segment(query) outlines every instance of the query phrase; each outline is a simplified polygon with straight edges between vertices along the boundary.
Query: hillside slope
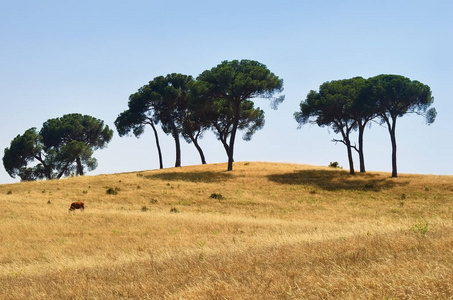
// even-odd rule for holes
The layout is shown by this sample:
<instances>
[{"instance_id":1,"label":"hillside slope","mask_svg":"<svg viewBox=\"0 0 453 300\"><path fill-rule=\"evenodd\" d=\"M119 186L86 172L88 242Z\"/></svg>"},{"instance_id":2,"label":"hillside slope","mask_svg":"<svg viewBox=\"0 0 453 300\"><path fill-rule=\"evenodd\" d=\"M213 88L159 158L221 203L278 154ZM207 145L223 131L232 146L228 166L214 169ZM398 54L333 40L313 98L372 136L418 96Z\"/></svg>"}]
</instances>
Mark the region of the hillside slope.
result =
<instances>
[{"instance_id":1,"label":"hillside slope","mask_svg":"<svg viewBox=\"0 0 453 300\"><path fill-rule=\"evenodd\" d=\"M350 176L346 171L304 165L254 162L235 162L234 172L225 172L226 164L216 164L130 173L81 177L59 180L0 185L0 299L102 299L125 298L150 299L225 299L364 298L408 298L417 299L453 297L453 177L402 174L397 178L391 178L389 173L369 173ZM85 212L67 213L72 201L85 201Z\"/></svg>"}]
</instances>

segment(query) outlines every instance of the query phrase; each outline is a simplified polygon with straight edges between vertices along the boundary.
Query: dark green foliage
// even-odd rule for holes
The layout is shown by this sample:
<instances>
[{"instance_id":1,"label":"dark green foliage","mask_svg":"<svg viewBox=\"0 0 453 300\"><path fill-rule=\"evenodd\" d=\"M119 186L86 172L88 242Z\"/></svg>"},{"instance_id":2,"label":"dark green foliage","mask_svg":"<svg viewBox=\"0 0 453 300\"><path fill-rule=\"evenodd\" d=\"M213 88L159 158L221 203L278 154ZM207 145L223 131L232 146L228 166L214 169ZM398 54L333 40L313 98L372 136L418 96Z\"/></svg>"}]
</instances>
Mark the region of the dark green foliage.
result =
<instances>
[{"instance_id":1,"label":"dark green foliage","mask_svg":"<svg viewBox=\"0 0 453 300\"><path fill-rule=\"evenodd\" d=\"M221 195L223 194L217 193L212 193L210 196L210 198L215 199L221 200L225 198Z\"/></svg>"},{"instance_id":2,"label":"dark green foliage","mask_svg":"<svg viewBox=\"0 0 453 300\"><path fill-rule=\"evenodd\" d=\"M340 133L343 139L333 141L343 143L347 148L349 165L351 174L355 174L352 155L352 145L350 139L350 135L353 130L357 128L358 110L359 97L364 84L364 79L360 77L356 77L351 79L326 82L321 85L318 92L311 90L307 96L306 100L300 103L300 111L293 114L300 127L307 123L314 123L321 127L326 126L331 127L335 133Z\"/></svg>"},{"instance_id":3,"label":"dark green foliage","mask_svg":"<svg viewBox=\"0 0 453 300\"><path fill-rule=\"evenodd\" d=\"M189 95L186 109L183 118L182 122L181 133L187 143L193 143L197 150L200 156L202 164L206 164L206 161L204 153L199 144L199 140L203 137L204 133L211 127L211 122L206 117L205 113L206 111L204 99L197 95L195 87L196 86L194 81L192 81L190 87L190 91Z\"/></svg>"},{"instance_id":4,"label":"dark green foliage","mask_svg":"<svg viewBox=\"0 0 453 300\"><path fill-rule=\"evenodd\" d=\"M330 162L329 167L334 168L338 168L342 169L342 168L340 165L339 167L339 163L335 161L336 162Z\"/></svg>"},{"instance_id":5,"label":"dark green foliage","mask_svg":"<svg viewBox=\"0 0 453 300\"><path fill-rule=\"evenodd\" d=\"M329 126L337 133L341 133L342 139L333 141L343 143L347 146L350 173L354 174L352 154L352 149L356 150L359 154L361 172L365 172L363 148L363 137L366 124L375 118L379 118L382 124L386 124L390 134L392 143L392 176L397 177L396 160L396 138L395 131L397 118L409 113L424 115L428 125L435 121L437 113L435 108L429 108L434 99L428 86L399 75L380 75L366 80L360 77L349 79L326 82L321 85L318 92L311 90L305 100L300 103L300 110L293 114L300 127L307 123L314 123L320 126ZM359 149L350 142L350 131L358 129L359 133L358 137Z\"/></svg>"},{"instance_id":6,"label":"dark green foliage","mask_svg":"<svg viewBox=\"0 0 453 300\"><path fill-rule=\"evenodd\" d=\"M3 164L5 169L12 178L18 176L23 180L30 180L46 178L52 178L52 162L54 158L55 154L50 152L48 156L44 154L42 138L35 128L30 128L22 135L17 135L12 141L9 148L4 149ZM34 168L27 167L28 164L33 162L36 160L39 162Z\"/></svg>"},{"instance_id":7,"label":"dark green foliage","mask_svg":"<svg viewBox=\"0 0 453 300\"><path fill-rule=\"evenodd\" d=\"M227 153L229 161L228 171L232 169L234 143L237 129L244 131L244 140L250 140L253 134L264 126L264 111L259 108L255 108L251 99L259 97L271 99L272 108L276 108L279 103L283 101L283 96L274 98L272 94L283 91L283 81L268 70L266 66L255 61L248 60L236 61L225 61L213 68L202 73L195 82L191 76L174 73L164 76L158 76L129 97L129 109L120 114L116 120L115 125L120 135L125 135L132 131L137 138L143 133L145 124L149 124L153 129L159 154L160 167L163 168L162 157L155 125L160 124L163 131L167 134L171 134L175 141L176 155L175 167L182 165L179 134L189 143L193 143L200 155L202 164L207 163L204 154L198 142L206 130L212 129L222 143Z\"/></svg>"},{"instance_id":8,"label":"dark green foliage","mask_svg":"<svg viewBox=\"0 0 453 300\"><path fill-rule=\"evenodd\" d=\"M176 151L176 158L175 167L181 166L181 156L179 136L183 131L185 121L188 107L189 87L193 80L191 76L174 73L164 76L158 76L129 97L129 109L120 114L115 121L115 125L121 137L132 131L137 138L144 132L144 126L148 124L153 129L159 154L160 168L163 168L162 155L160 148L157 132L155 125L160 123L163 131L167 134L171 134L175 141Z\"/></svg>"},{"instance_id":9,"label":"dark green foliage","mask_svg":"<svg viewBox=\"0 0 453 300\"><path fill-rule=\"evenodd\" d=\"M162 170L163 164L162 155L157 131L155 125L158 125L158 119L154 115L154 111L151 105L147 102L146 98L142 92L143 88L136 93L129 96L129 109L121 113L117 118L114 123L119 134L121 136L127 135L132 131L137 138L144 132L145 125L150 125L153 130L156 141L156 144L158 152L160 167Z\"/></svg>"},{"instance_id":10,"label":"dark green foliage","mask_svg":"<svg viewBox=\"0 0 453 300\"><path fill-rule=\"evenodd\" d=\"M111 187L107 187L106 192L106 194L113 195L117 195L118 193L119 190L120 192L120 188L117 187L113 188Z\"/></svg>"},{"instance_id":11,"label":"dark green foliage","mask_svg":"<svg viewBox=\"0 0 453 300\"><path fill-rule=\"evenodd\" d=\"M368 79L365 95L371 99L376 103L376 110L382 124L386 124L390 135L392 146L392 177L397 177L397 162L396 129L396 122L398 117L402 117L407 113L414 113L425 116L428 125L434 122L437 115L435 108L428 108L433 104L434 100L429 86L423 84L415 80L412 81L408 78L398 75L379 75Z\"/></svg>"},{"instance_id":12,"label":"dark green foliage","mask_svg":"<svg viewBox=\"0 0 453 300\"><path fill-rule=\"evenodd\" d=\"M228 158L228 170L232 170L233 160L234 144L237 130L245 131L244 140L250 140L253 134L264 126L264 111L259 108L255 108L252 99L260 97L270 99L272 107L276 108L278 104L284 100L284 96L277 97L273 97L274 94L283 91L283 80L279 78L268 70L266 66L256 61L248 60L225 61L210 70L207 70L197 77L197 81L194 88L194 97L200 101L198 104L199 110L205 123L209 122L218 138L222 143L226 151Z\"/></svg>"},{"instance_id":13,"label":"dark green foliage","mask_svg":"<svg viewBox=\"0 0 453 300\"><path fill-rule=\"evenodd\" d=\"M77 114L68 114L61 118L51 119L45 122L39 134L35 128L28 129L22 136L18 135L11 143L10 148L6 148L4 152L3 163L6 170L11 177L19 176L23 181L28 180L60 178L64 175L68 176L72 174L83 175L86 169L93 170L97 167L97 163L96 159L92 157L94 150L101 149L105 147L111 139L113 135L113 131L101 121L90 116ZM32 166L28 166L34 163L36 163Z\"/></svg>"}]
</instances>

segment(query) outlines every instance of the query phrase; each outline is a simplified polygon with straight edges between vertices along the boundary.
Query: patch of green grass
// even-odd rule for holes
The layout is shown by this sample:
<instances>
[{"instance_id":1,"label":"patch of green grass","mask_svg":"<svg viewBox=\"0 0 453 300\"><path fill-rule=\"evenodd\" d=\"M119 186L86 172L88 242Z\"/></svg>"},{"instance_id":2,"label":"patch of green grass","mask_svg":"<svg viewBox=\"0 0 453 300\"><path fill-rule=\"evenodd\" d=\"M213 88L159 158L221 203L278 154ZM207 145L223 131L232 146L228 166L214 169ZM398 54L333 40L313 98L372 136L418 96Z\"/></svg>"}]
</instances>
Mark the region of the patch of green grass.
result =
<instances>
[{"instance_id":1,"label":"patch of green grass","mask_svg":"<svg viewBox=\"0 0 453 300\"><path fill-rule=\"evenodd\" d=\"M185 200L187 201L185 201L181 200L177 202L177 205L186 206L191 206L192 204L192 202L190 201Z\"/></svg>"},{"instance_id":2,"label":"patch of green grass","mask_svg":"<svg viewBox=\"0 0 453 300\"><path fill-rule=\"evenodd\" d=\"M428 233L429 229L429 224L426 220L422 219L421 219L418 221L410 227L410 231L416 234L420 234L425 235Z\"/></svg>"}]
</instances>

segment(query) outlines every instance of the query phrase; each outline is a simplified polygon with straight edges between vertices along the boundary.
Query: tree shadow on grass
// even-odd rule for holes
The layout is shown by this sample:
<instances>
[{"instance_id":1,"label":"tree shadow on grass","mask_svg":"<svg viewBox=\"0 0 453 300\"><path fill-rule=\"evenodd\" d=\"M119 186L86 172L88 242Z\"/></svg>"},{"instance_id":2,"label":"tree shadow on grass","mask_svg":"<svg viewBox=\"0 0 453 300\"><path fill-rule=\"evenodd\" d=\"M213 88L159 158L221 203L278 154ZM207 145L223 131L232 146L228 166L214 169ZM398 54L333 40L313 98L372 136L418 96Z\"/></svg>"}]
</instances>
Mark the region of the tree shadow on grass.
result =
<instances>
[{"instance_id":1,"label":"tree shadow on grass","mask_svg":"<svg viewBox=\"0 0 453 300\"><path fill-rule=\"evenodd\" d=\"M175 172L150 175L145 176L145 178L150 179L159 179L169 181L185 181L198 183L200 182L204 183L208 183L221 182L232 178L232 174L228 173L224 173L212 172L206 171L208 172Z\"/></svg>"},{"instance_id":2,"label":"tree shadow on grass","mask_svg":"<svg viewBox=\"0 0 453 300\"><path fill-rule=\"evenodd\" d=\"M386 178L378 174L360 173L352 175L345 171L331 170L304 170L300 171L296 171L292 173L274 174L268 176L268 180L278 183L292 185L305 185L314 186L321 189L329 191L346 190L374 191L378 192L385 189L389 189L399 185L407 185L409 182L396 182L390 178Z\"/></svg>"}]
</instances>

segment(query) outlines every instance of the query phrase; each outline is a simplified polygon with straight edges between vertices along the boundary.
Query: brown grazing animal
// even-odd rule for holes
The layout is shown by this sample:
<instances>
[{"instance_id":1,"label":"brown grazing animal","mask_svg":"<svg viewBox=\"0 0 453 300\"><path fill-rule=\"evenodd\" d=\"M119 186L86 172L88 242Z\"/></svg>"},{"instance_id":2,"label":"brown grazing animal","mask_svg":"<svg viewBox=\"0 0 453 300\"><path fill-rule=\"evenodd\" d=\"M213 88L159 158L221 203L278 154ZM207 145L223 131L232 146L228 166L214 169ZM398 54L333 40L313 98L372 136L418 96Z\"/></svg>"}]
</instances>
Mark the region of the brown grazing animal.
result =
<instances>
[{"instance_id":1,"label":"brown grazing animal","mask_svg":"<svg viewBox=\"0 0 453 300\"><path fill-rule=\"evenodd\" d=\"M80 201L76 201L78 202L73 202L70 207L68 212L73 211L74 213L75 209L80 209L83 211L84 211L84 202Z\"/></svg>"}]
</instances>

